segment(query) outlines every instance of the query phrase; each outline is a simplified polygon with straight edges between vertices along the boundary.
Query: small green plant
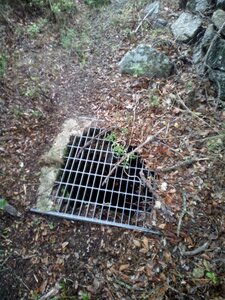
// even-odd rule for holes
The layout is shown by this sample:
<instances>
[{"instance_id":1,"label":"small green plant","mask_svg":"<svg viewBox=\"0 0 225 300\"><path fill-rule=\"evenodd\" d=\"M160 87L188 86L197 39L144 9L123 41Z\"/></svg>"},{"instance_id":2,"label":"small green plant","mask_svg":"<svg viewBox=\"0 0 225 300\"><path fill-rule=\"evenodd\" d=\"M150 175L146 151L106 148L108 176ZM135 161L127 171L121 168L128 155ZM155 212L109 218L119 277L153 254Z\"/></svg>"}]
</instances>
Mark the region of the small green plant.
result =
<instances>
[{"instance_id":1,"label":"small green plant","mask_svg":"<svg viewBox=\"0 0 225 300\"><path fill-rule=\"evenodd\" d=\"M215 285L219 284L220 281L218 276L213 272L209 271L211 272L207 272L206 275L206 277L210 279L211 283Z\"/></svg>"},{"instance_id":2,"label":"small green plant","mask_svg":"<svg viewBox=\"0 0 225 300\"><path fill-rule=\"evenodd\" d=\"M33 38L35 38L42 30L47 23L47 19L40 19L39 21L28 26L27 31L28 34Z\"/></svg>"},{"instance_id":3,"label":"small green plant","mask_svg":"<svg viewBox=\"0 0 225 300\"><path fill-rule=\"evenodd\" d=\"M126 153L127 152L125 147L117 142L114 142L112 146L112 149L115 155L119 157L122 156L124 156Z\"/></svg>"},{"instance_id":4,"label":"small green plant","mask_svg":"<svg viewBox=\"0 0 225 300\"><path fill-rule=\"evenodd\" d=\"M52 230L56 227L56 224L53 222L48 222L49 229Z\"/></svg>"},{"instance_id":5,"label":"small green plant","mask_svg":"<svg viewBox=\"0 0 225 300\"><path fill-rule=\"evenodd\" d=\"M60 33L60 40L62 45L64 49L69 50L70 50L75 47L75 43L77 36L76 31L75 33L74 29L66 28L67 29L62 29Z\"/></svg>"},{"instance_id":6,"label":"small green plant","mask_svg":"<svg viewBox=\"0 0 225 300\"><path fill-rule=\"evenodd\" d=\"M117 136L115 132L112 132L106 136L106 141L113 142L115 142L117 140Z\"/></svg>"},{"instance_id":7,"label":"small green plant","mask_svg":"<svg viewBox=\"0 0 225 300\"><path fill-rule=\"evenodd\" d=\"M132 72L134 77L138 77L143 75L144 73L144 69L142 65L141 67L141 65L137 63L138 64L134 64L132 68Z\"/></svg>"},{"instance_id":8,"label":"small green plant","mask_svg":"<svg viewBox=\"0 0 225 300\"><path fill-rule=\"evenodd\" d=\"M220 135L220 137L216 137L209 140L207 144L208 150L211 152L220 152L224 147L224 145L225 133L223 137L223 135Z\"/></svg>"},{"instance_id":9,"label":"small green plant","mask_svg":"<svg viewBox=\"0 0 225 300\"><path fill-rule=\"evenodd\" d=\"M158 107L159 105L159 97L157 95L153 95L152 97L151 95L150 102L150 106L154 107Z\"/></svg>"},{"instance_id":10,"label":"small green plant","mask_svg":"<svg viewBox=\"0 0 225 300\"><path fill-rule=\"evenodd\" d=\"M82 291L81 296L82 300L90 300L90 298L88 294L83 292Z\"/></svg>"}]
</instances>

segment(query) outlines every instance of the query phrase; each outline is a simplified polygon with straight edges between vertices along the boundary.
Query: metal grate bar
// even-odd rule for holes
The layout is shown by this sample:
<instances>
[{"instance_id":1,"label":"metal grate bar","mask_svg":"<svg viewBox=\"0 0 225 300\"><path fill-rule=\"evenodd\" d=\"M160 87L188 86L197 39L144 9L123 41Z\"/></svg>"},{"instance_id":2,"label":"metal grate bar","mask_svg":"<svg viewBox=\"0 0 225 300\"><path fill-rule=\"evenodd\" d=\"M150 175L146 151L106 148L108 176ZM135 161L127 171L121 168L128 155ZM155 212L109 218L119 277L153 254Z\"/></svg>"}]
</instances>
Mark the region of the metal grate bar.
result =
<instances>
[{"instance_id":1,"label":"metal grate bar","mask_svg":"<svg viewBox=\"0 0 225 300\"><path fill-rule=\"evenodd\" d=\"M139 157L132 159L127 167L119 165L114 173L108 179L107 183L102 187L102 184L113 166L121 158L116 156L112 149L112 142L107 141L107 134L104 130L102 136L96 137L101 131L101 128L89 128L80 136L71 137L70 141L67 146L66 152L64 156L64 165L60 168L50 197L56 204L59 203L58 210L43 212L34 209L32 211L74 220L79 220L120 227L158 233L150 229L146 221L150 215L154 200L152 193L148 189L141 180L139 173L141 171L145 174L146 178L150 177L154 182L154 172L145 168Z\"/></svg>"}]
</instances>

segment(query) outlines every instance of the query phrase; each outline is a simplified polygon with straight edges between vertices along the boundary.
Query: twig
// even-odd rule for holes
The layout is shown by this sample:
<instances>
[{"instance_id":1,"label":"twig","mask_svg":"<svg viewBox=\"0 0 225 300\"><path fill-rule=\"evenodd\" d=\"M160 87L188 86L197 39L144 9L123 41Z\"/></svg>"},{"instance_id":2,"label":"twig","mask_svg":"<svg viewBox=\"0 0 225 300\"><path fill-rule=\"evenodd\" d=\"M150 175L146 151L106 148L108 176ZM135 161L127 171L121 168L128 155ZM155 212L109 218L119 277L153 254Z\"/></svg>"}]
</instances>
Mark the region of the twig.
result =
<instances>
[{"instance_id":1,"label":"twig","mask_svg":"<svg viewBox=\"0 0 225 300\"><path fill-rule=\"evenodd\" d=\"M99 132L96 136L92 137L91 140L90 140L84 144L84 145L79 151L77 155L77 158L79 158L83 150L90 145L93 141L94 140L101 136L102 135L106 132L107 132L111 129L103 129L103 130Z\"/></svg>"},{"instance_id":2,"label":"twig","mask_svg":"<svg viewBox=\"0 0 225 300\"><path fill-rule=\"evenodd\" d=\"M206 67L211 68L207 65L207 61L210 53L215 43L220 36L221 32L225 29L225 22L224 22L213 38L208 49L204 58L204 68Z\"/></svg>"},{"instance_id":3,"label":"twig","mask_svg":"<svg viewBox=\"0 0 225 300\"><path fill-rule=\"evenodd\" d=\"M209 247L210 243L210 241L208 241L201 246L191 251L186 251L182 253L182 255L187 256L193 256L201 253L202 252L203 252Z\"/></svg>"},{"instance_id":4,"label":"twig","mask_svg":"<svg viewBox=\"0 0 225 300\"><path fill-rule=\"evenodd\" d=\"M145 16L141 21L134 31L134 33L137 33L139 29L142 25L145 20L151 15L152 15L157 7L158 3L156 3L148 12Z\"/></svg>"},{"instance_id":5,"label":"twig","mask_svg":"<svg viewBox=\"0 0 225 300\"><path fill-rule=\"evenodd\" d=\"M150 192L152 192L152 188L153 188L151 183L150 180L146 179L142 170L141 172L140 170L139 174L141 179L144 184L148 188Z\"/></svg>"},{"instance_id":6,"label":"twig","mask_svg":"<svg viewBox=\"0 0 225 300\"><path fill-rule=\"evenodd\" d=\"M181 96L176 95L178 96L178 99L176 99L177 102L182 105L184 109L188 111L192 116L197 118L205 123L205 124L211 128L213 127L202 118L200 117L188 107L180 97ZM218 132L218 131L213 128L214 130L214 131Z\"/></svg>"},{"instance_id":7,"label":"twig","mask_svg":"<svg viewBox=\"0 0 225 300\"><path fill-rule=\"evenodd\" d=\"M127 159L131 155L138 151L140 149L148 143L149 143L155 140L156 137L163 131L164 131L167 126L166 126L162 128L156 133L156 134L148 136L146 140L145 141L130 152L125 154L114 166L110 171L105 179L102 184L102 186L106 184L109 178L121 163Z\"/></svg>"},{"instance_id":8,"label":"twig","mask_svg":"<svg viewBox=\"0 0 225 300\"><path fill-rule=\"evenodd\" d=\"M187 212L187 196L185 190L183 193L183 207L182 212L179 219L177 230L177 235L179 238L181 226L182 222L182 220L186 214Z\"/></svg>"},{"instance_id":9,"label":"twig","mask_svg":"<svg viewBox=\"0 0 225 300\"><path fill-rule=\"evenodd\" d=\"M174 171L180 168L192 165L193 163L201 161L209 160L209 158L189 158L177 164L160 170L158 171L163 172L169 172Z\"/></svg>"}]
</instances>

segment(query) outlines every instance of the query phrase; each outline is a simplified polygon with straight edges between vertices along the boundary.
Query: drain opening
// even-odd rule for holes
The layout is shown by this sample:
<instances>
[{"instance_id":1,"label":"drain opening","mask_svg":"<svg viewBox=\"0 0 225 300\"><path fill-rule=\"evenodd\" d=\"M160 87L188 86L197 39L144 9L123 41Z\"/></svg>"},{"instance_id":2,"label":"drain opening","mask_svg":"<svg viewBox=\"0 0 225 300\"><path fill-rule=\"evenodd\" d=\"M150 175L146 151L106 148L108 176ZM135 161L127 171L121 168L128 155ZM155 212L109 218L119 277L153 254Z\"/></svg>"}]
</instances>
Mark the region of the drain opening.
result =
<instances>
[{"instance_id":1,"label":"drain opening","mask_svg":"<svg viewBox=\"0 0 225 300\"><path fill-rule=\"evenodd\" d=\"M60 169L53 189L51 195L51 199L55 204L56 209L50 212L53 215L70 219L88 221L108 225L113 225L126 228L150 231L148 227L151 210L153 206L154 199L152 194L142 181L140 176L141 171L147 179L151 177L151 182L154 182L155 173L145 168L143 163L138 155L129 161L127 165L119 165L115 171L108 179L104 186L103 183L112 168L121 157L117 157L112 149L112 142L107 140L107 132L98 128L89 128L83 132L82 136L71 137L64 154L64 165ZM132 150L132 148L128 148L128 152Z\"/></svg>"}]
</instances>

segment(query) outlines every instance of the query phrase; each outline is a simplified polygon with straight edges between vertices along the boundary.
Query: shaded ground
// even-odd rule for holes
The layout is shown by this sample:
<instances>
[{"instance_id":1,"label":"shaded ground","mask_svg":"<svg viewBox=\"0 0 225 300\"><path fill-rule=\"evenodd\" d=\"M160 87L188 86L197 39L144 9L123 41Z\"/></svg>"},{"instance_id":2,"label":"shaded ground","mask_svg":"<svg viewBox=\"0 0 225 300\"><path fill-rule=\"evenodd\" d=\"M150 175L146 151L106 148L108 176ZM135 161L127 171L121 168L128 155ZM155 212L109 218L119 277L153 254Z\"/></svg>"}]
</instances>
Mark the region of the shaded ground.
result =
<instances>
[{"instance_id":1,"label":"shaded ground","mask_svg":"<svg viewBox=\"0 0 225 300\"><path fill-rule=\"evenodd\" d=\"M129 35L129 30L135 29L143 12L139 6L133 2L119 6L119 0L114 5L99 12L89 11L81 5L80 10L70 25L76 29L78 38L67 47L63 48L59 33L48 26L33 38L26 31L31 21L27 20L25 24L17 23L19 33L7 41L12 55L2 88L1 117L1 195L22 212L22 217L17 219L1 212L0 299L38 299L54 287L57 292L56 299L222 299L225 293L224 276L224 136L218 136L222 131L224 114L215 110L213 105L216 93L207 80L198 78L193 72L189 47L172 42L169 31L152 29L151 25L146 26L134 40ZM158 206L153 210L151 224L162 232L162 236L153 236L121 229L40 217L29 212L29 208L35 205L39 174L41 166L38 162L42 154L48 150L63 121L74 115L95 116L105 121L106 126L116 125L124 130L117 132L125 141L137 146L149 135L153 134L166 125L165 132L153 143L143 148L141 154L147 166L160 172L157 185ZM156 47L172 57L176 61L177 73L167 80L139 79L119 75L116 64L127 50L140 42L154 42ZM182 168L177 166L187 158L197 160ZM186 251L198 250L203 245L199 252L190 254ZM168 166L175 166L174 170L165 171ZM186 61L180 58L182 53L186 53ZM171 5L165 14L173 12ZM188 214L184 209L186 199ZM82 44L77 47L77 39Z\"/></svg>"}]
</instances>

